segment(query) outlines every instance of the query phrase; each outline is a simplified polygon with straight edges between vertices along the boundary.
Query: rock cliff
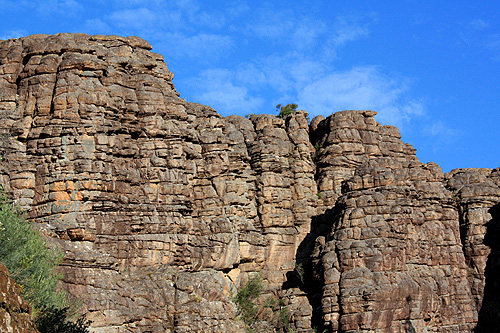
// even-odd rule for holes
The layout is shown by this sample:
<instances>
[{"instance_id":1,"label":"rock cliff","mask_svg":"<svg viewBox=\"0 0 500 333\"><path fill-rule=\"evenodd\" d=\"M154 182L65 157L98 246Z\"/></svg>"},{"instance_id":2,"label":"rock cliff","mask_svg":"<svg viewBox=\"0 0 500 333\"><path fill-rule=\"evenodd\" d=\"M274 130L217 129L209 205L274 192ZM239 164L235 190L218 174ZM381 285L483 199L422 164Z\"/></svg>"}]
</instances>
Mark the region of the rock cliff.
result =
<instances>
[{"instance_id":1,"label":"rock cliff","mask_svg":"<svg viewBox=\"0 0 500 333\"><path fill-rule=\"evenodd\" d=\"M28 213L28 217L66 254L60 269L64 276L64 288L81 302L96 332L146 331L187 332L194 331L245 332L232 296L248 279L258 273L263 278L266 296L278 297L291 312L291 326L296 332L312 330L312 326L330 331L470 331L476 324L483 300L490 247L483 243L493 207L500 202L500 170L466 169L444 174L436 163L420 164L411 145L402 142L397 128L376 123L373 111L340 111L326 118L318 116L308 123L306 111L299 111L283 119L267 115L221 117L213 108L180 100L163 57L150 51L151 45L138 37L92 36L81 34L59 34L0 41L0 102L1 184Z\"/></svg>"}]
</instances>

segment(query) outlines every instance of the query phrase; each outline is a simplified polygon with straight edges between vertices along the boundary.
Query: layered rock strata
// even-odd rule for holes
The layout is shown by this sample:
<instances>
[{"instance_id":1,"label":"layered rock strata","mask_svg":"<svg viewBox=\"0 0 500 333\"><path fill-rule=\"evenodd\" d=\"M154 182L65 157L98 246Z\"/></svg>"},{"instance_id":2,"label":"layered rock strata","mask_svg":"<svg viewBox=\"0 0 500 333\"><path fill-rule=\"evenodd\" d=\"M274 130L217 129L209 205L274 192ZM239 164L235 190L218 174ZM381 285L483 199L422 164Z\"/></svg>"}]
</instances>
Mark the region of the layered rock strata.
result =
<instances>
[{"instance_id":1,"label":"layered rock strata","mask_svg":"<svg viewBox=\"0 0 500 333\"><path fill-rule=\"evenodd\" d=\"M268 115L222 117L209 107L180 100L172 82L173 75L147 42L136 37L92 36L81 34L61 34L53 36L41 35L0 42L1 183L34 222L66 255L60 271L64 274L64 288L81 301L96 332L129 331L188 331L244 332L232 294L257 272L263 278L266 296L280 297L292 312L291 325L297 331L306 331L315 326L333 331L414 330L446 331L471 330L476 322L485 283L484 274L489 248L482 244L489 208L500 199L498 170L457 170L445 176L436 164L420 164L411 145L403 143L396 127L377 124L372 111L345 111L307 121L307 113L299 111L283 119Z\"/></svg>"},{"instance_id":2,"label":"layered rock strata","mask_svg":"<svg viewBox=\"0 0 500 333\"><path fill-rule=\"evenodd\" d=\"M457 214L443 186L443 174L437 165L414 162L399 162L385 157L370 160L357 170L354 176L347 181L344 195L337 202L335 223L324 241L320 243L322 247L320 258L324 273L322 302L325 324L333 331L351 332L369 330L387 330L407 327L411 331L432 330L454 332L470 330L477 319L477 309L472 297L467 279L468 273L461 244Z\"/></svg>"}]
</instances>

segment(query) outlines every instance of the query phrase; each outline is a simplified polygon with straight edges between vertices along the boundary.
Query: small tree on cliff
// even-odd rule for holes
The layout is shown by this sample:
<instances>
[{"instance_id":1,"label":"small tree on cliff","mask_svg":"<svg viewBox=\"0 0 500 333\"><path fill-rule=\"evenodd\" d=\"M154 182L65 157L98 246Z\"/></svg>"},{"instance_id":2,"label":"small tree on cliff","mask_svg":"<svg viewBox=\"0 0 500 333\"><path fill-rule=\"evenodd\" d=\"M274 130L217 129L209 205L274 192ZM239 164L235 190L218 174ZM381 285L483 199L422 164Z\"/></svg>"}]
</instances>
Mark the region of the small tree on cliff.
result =
<instances>
[{"instance_id":1,"label":"small tree on cliff","mask_svg":"<svg viewBox=\"0 0 500 333\"><path fill-rule=\"evenodd\" d=\"M296 110L297 112L298 105L294 103L290 103L292 104L288 104L285 106L281 106L283 105L279 104L276 106L276 110L278 113L278 117L280 118L284 118L288 115L294 113Z\"/></svg>"}]
</instances>

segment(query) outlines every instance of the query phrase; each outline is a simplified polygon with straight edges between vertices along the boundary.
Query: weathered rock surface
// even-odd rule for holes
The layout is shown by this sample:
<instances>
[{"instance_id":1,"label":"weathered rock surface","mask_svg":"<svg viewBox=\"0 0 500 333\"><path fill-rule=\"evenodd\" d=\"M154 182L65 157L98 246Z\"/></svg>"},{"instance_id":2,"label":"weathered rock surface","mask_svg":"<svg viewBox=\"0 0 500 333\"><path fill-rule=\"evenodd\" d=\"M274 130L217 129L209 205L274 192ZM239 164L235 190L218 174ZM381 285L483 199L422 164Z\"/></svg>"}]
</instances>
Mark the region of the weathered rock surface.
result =
<instances>
[{"instance_id":1,"label":"weathered rock surface","mask_svg":"<svg viewBox=\"0 0 500 333\"><path fill-rule=\"evenodd\" d=\"M344 194L337 203L335 224L325 240L321 255L321 262L324 273L324 282L322 303L325 322L332 330L351 331L380 329L385 330L398 328L402 331L406 326L420 332L424 327L430 330L457 332L470 330L477 319L477 310L467 281L468 273L460 241L458 217L443 186L443 174L437 165L414 162L400 162L387 158L378 158L370 160L358 169L353 177L347 181Z\"/></svg>"},{"instance_id":2,"label":"weathered rock surface","mask_svg":"<svg viewBox=\"0 0 500 333\"><path fill-rule=\"evenodd\" d=\"M315 215L316 187L306 115L301 113L286 121L269 115L257 116L251 121L242 117L223 118L210 108L186 102L178 98L171 82L172 75L159 55L149 52L149 44L135 38L76 35L39 36L4 42L2 46L2 129L5 134L3 183L19 204L29 210L28 216L49 234L66 253L63 269L67 289L82 301L96 327L133 327L152 330L197 330L194 321L218 331L241 330L241 325L234 325L235 310L229 292L240 282L240 273L261 272L269 289L277 290L284 281L286 272L294 267L295 248L309 231L310 216ZM203 283L202 288L181 287L180 278L185 286Z\"/></svg>"},{"instance_id":3,"label":"weathered rock surface","mask_svg":"<svg viewBox=\"0 0 500 333\"><path fill-rule=\"evenodd\" d=\"M7 332L17 333L28 332L38 332L31 318L31 308L29 304L25 302L21 296L21 287L10 278L9 273L4 265L0 262L0 332Z\"/></svg>"},{"instance_id":4,"label":"weathered rock surface","mask_svg":"<svg viewBox=\"0 0 500 333\"><path fill-rule=\"evenodd\" d=\"M453 193L452 197L455 201L455 205L458 209L461 234L461 240L468 267L470 271L469 278L472 292L474 296L477 307L481 306L485 282L485 270L490 249L484 242L484 237L487 231L487 224L492 218L489 210L494 206L500 202L499 169L493 171L489 169L458 169L446 174L447 181L446 186Z\"/></svg>"},{"instance_id":5,"label":"weathered rock surface","mask_svg":"<svg viewBox=\"0 0 500 333\"><path fill-rule=\"evenodd\" d=\"M373 111L341 111L329 117L317 117L308 125L307 113L299 111L283 119L268 115L222 117L209 107L180 100L172 82L173 76L160 55L150 52L150 44L136 37L60 34L35 36L0 42L1 183L28 215L66 254L61 269L64 274L64 287L81 301L96 332L148 331L183 332L195 331L240 332L245 330L231 296L254 273L261 273L267 294L282 298L292 313L292 327L297 331L308 331L314 326L343 331L471 331L477 320L485 285L484 275L490 250L483 242L491 207L500 201L500 170L456 170L445 175L436 164L420 164L411 145L403 143L396 127L377 124Z\"/></svg>"}]
</instances>

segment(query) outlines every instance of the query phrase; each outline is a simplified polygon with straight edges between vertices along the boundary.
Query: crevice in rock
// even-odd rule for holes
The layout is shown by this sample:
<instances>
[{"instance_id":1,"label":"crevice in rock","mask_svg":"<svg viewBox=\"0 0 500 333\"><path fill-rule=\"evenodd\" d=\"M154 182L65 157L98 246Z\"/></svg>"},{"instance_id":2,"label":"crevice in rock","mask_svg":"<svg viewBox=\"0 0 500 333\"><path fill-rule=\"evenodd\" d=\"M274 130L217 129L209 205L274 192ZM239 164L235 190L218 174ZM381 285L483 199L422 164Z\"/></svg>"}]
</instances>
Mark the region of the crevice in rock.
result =
<instances>
[{"instance_id":1,"label":"crevice in rock","mask_svg":"<svg viewBox=\"0 0 500 333\"><path fill-rule=\"evenodd\" d=\"M478 322L473 332L482 333L493 332L497 330L500 319L500 204L495 204L489 211L492 218L487 224L487 231L484 240L484 244L490 247L491 251L488 257L485 272L485 278L484 296L482 305L479 311Z\"/></svg>"}]
</instances>

